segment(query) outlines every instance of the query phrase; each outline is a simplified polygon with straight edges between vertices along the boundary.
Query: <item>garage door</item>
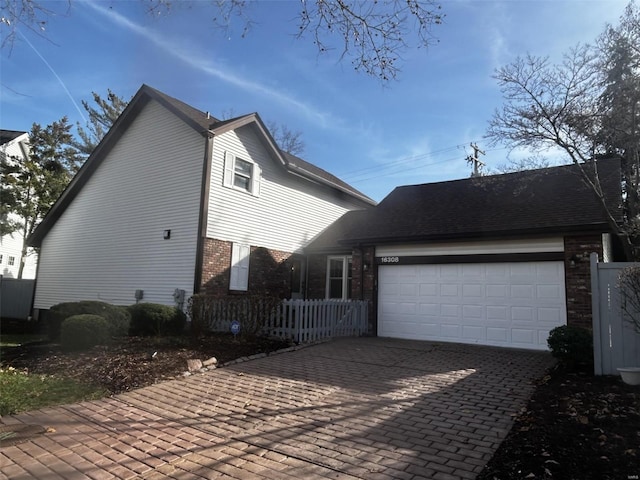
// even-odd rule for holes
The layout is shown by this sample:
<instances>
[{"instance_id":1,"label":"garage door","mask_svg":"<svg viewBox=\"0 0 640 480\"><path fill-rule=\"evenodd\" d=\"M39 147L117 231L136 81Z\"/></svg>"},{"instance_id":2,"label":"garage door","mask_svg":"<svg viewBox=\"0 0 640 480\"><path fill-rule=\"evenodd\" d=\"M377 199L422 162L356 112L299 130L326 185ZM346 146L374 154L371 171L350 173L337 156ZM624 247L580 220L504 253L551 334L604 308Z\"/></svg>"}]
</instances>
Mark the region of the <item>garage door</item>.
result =
<instances>
[{"instance_id":1,"label":"garage door","mask_svg":"<svg viewBox=\"0 0 640 480\"><path fill-rule=\"evenodd\" d=\"M385 266L379 267L378 316L378 336L480 344L533 349L547 349L546 341L550 330L557 326L566 324L566 309L563 262L541 262L407 265Z\"/></svg>"}]
</instances>

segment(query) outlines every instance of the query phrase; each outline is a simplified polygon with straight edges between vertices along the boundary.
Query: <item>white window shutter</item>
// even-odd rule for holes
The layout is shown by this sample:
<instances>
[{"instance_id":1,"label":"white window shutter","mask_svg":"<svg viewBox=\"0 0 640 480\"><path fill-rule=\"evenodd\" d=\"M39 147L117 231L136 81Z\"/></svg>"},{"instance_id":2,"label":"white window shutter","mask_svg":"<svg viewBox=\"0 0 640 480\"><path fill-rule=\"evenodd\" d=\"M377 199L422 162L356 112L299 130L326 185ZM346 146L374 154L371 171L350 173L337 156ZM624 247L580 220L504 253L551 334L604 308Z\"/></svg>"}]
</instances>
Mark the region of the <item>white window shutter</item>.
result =
<instances>
[{"instance_id":1,"label":"white window shutter","mask_svg":"<svg viewBox=\"0 0 640 480\"><path fill-rule=\"evenodd\" d=\"M229 152L225 152L224 159L224 163L223 186L231 188L233 187L234 178L235 160L235 156Z\"/></svg>"},{"instance_id":2,"label":"white window shutter","mask_svg":"<svg viewBox=\"0 0 640 480\"><path fill-rule=\"evenodd\" d=\"M248 245L233 243L232 246L230 283L230 290L244 291L248 290L248 277L249 271L250 249Z\"/></svg>"},{"instance_id":3,"label":"white window shutter","mask_svg":"<svg viewBox=\"0 0 640 480\"><path fill-rule=\"evenodd\" d=\"M258 197L260 196L261 180L261 170L258 164L253 163L252 174L251 182L252 180L251 191L252 195Z\"/></svg>"}]
</instances>

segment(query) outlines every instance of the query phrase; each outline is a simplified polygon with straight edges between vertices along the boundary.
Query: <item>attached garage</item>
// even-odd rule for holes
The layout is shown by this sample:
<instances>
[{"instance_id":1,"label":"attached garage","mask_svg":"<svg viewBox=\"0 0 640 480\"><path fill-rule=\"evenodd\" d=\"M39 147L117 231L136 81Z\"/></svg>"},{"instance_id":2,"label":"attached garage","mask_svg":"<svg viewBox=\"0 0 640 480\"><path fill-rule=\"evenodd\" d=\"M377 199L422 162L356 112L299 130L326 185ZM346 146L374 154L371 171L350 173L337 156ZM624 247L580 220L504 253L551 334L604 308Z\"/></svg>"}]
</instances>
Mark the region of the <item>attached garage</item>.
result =
<instances>
[{"instance_id":1,"label":"attached garage","mask_svg":"<svg viewBox=\"0 0 640 480\"><path fill-rule=\"evenodd\" d=\"M349 212L316 239L306 251L312 255L310 261L309 290L312 295L324 296L327 256L344 255L351 259L351 298L370 300L370 333L388 337L545 350L550 329L566 324L591 329L590 253L595 253L603 261L616 261L624 258L602 203L606 203L614 220L619 218L620 193L620 166L617 160L597 160L598 174L603 197L599 199L582 180L581 166L571 165L497 175L398 187L373 209Z\"/></svg>"},{"instance_id":2,"label":"attached garage","mask_svg":"<svg viewBox=\"0 0 640 480\"><path fill-rule=\"evenodd\" d=\"M530 262L464 263L397 265L380 265L378 273L378 336L467 343L533 349L545 349L549 331L557 326L566 324L565 275L563 261Z\"/></svg>"}]
</instances>

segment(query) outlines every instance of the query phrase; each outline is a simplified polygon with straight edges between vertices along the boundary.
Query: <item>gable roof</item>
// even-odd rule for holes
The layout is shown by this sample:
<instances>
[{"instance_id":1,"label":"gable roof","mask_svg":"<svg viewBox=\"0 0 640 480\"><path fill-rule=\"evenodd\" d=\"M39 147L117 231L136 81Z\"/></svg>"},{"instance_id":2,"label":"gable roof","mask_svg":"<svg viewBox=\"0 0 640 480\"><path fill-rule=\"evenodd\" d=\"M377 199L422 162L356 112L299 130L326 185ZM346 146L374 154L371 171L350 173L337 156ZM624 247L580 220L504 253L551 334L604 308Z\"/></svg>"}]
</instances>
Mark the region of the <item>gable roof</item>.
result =
<instances>
[{"instance_id":1,"label":"gable roof","mask_svg":"<svg viewBox=\"0 0 640 480\"><path fill-rule=\"evenodd\" d=\"M0 129L0 145L3 145L8 143L23 135L27 134L27 132L22 131L8 130Z\"/></svg>"},{"instance_id":2,"label":"gable roof","mask_svg":"<svg viewBox=\"0 0 640 480\"><path fill-rule=\"evenodd\" d=\"M110 151L141 111L151 100L155 100L193 129L204 136L218 135L226 131L252 124L261 133L260 138L275 160L290 173L302 176L308 180L339 190L369 205L376 204L372 199L323 170L305 162L309 166L307 170L290 166L284 154L278 147L259 116L255 113L223 121L212 117L208 112L204 112L147 85L142 85L125 109L89 157L28 240L29 246L40 246L41 242L60 216L104 160Z\"/></svg>"},{"instance_id":3,"label":"gable roof","mask_svg":"<svg viewBox=\"0 0 640 480\"><path fill-rule=\"evenodd\" d=\"M558 167L435 183L397 187L377 207L362 211L348 212L313 241L308 250L327 251L348 245L450 240L582 231L610 231L605 211L594 193L583 181L575 164ZM620 221L621 186L619 161L615 160L600 160L598 164L600 181L607 201Z\"/></svg>"}]
</instances>

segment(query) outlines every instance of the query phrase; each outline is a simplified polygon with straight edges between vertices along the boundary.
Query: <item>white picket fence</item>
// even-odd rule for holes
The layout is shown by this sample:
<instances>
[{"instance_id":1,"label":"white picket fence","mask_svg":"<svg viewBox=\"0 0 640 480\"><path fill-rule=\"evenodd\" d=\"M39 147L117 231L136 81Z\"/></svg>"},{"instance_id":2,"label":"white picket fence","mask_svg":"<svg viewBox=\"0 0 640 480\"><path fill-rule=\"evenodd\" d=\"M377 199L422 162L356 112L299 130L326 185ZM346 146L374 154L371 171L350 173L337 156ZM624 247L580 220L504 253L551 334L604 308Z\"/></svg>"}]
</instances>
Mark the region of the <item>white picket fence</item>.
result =
<instances>
[{"instance_id":1,"label":"white picket fence","mask_svg":"<svg viewBox=\"0 0 640 480\"><path fill-rule=\"evenodd\" d=\"M242 332L259 333L269 336L292 340L297 343L308 343L329 338L345 336L358 336L368 332L368 302L355 300L284 300L277 303L267 300L262 301L246 298L230 299L209 298L199 302L197 311L193 312L207 327L210 331L229 332L233 321L239 321Z\"/></svg>"},{"instance_id":2,"label":"white picket fence","mask_svg":"<svg viewBox=\"0 0 640 480\"><path fill-rule=\"evenodd\" d=\"M368 331L368 302L353 300L346 301L336 300L285 300L277 308L275 313L269 318L264 327L264 331L267 335L294 340L298 343L308 343L328 338L350 336L360 336Z\"/></svg>"}]
</instances>

